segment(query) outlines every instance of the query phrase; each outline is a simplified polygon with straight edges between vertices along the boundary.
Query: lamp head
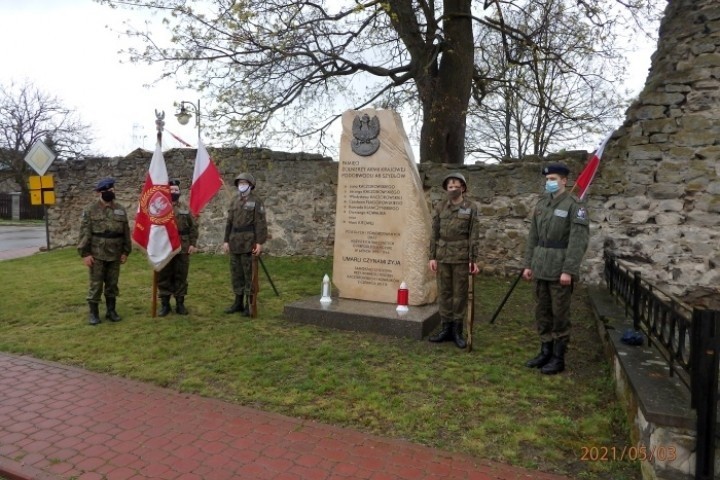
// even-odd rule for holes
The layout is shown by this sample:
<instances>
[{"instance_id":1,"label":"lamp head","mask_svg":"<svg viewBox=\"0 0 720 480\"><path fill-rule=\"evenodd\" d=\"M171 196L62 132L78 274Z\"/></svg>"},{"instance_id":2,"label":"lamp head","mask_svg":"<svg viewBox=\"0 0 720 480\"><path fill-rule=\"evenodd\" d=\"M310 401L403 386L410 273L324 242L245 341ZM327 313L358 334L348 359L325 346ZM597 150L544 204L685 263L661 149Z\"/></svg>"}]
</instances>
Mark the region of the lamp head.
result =
<instances>
[{"instance_id":1,"label":"lamp head","mask_svg":"<svg viewBox=\"0 0 720 480\"><path fill-rule=\"evenodd\" d=\"M181 125L187 125L189 121L192 116L182 104L181 103L180 110L180 111L175 115L178 121Z\"/></svg>"}]
</instances>

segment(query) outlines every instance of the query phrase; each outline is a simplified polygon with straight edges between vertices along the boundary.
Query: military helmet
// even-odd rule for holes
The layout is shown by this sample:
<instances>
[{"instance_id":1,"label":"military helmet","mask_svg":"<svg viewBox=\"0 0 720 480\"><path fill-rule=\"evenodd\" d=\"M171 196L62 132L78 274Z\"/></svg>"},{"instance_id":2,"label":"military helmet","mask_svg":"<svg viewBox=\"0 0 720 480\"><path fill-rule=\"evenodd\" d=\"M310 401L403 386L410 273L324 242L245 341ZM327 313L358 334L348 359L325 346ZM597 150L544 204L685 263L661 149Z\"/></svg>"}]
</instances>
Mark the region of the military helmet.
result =
<instances>
[{"instance_id":1,"label":"military helmet","mask_svg":"<svg viewBox=\"0 0 720 480\"><path fill-rule=\"evenodd\" d=\"M249 173L240 173L235 177L234 182L235 186L237 186L239 181L241 180L245 180L246 181L250 184L252 189L254 189L256 184L256 183L255 179L253 175Z\"/></svg>"},{"instance_id":2,"label":"military helmet","mask_svg":"<svg viewBox=\"0 0 720 480\"><path fill-rule=\"evenodd\" d=\"M452 179L456 179L461 181L465 190L467 190L467 183L465 177L461 174L456 172L448 174L444 178L442 184L443 189L447 191L447 186L448 180Z\"/></svg>"}]
</instances>

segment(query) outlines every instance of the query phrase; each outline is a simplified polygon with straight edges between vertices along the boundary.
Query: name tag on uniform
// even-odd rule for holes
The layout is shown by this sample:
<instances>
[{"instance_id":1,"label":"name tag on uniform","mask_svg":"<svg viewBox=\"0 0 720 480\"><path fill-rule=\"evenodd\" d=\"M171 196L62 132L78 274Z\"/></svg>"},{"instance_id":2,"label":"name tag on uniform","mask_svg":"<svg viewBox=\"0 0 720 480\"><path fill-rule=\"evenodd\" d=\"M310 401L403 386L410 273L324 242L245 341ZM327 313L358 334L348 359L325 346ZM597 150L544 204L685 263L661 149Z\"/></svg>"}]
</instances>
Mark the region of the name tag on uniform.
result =
<instances>
[{"instance_id":1,"label":"name tag on uniform","mask_svg":"<svg viewBox=\"0 0 720 480\"><path fill-rule=\"evenodd\" d=\"M255 201L249 201L244 204L244 208L250 210L255 208Z\"/></svg>"},{"instance_id":2,"label":"name tag on uniform","mask_svg":"<svg viewBox=\"0 0 720 480\"><path fill-rule=\"evenodd\" d=\"M554 216L557 216L562 218L566 218L568 215L568 211L564 211L559 209L555 209L554 212Z\"/></svg>"},{"instance_id":3,"label":"name tag on uniform","mask_svg":"<svg viewBox=\"0 0 720 480\"><path fill-rule=\"evenodd\" d=\"M458 214L466 216L471 214L472 211L471 208L459 208Z\"/></svg>"},{"instance_id":4,"label":"name tag on uniform","mask_svg":"<svg viewBox=\"0 0 720 480\"><path fill-rule=\"evenodd\" d=\"M113 212L115 215L124 216L125 214L125 212L123 210L119 209L115 209Z\"/></svg>"}]
</instances>

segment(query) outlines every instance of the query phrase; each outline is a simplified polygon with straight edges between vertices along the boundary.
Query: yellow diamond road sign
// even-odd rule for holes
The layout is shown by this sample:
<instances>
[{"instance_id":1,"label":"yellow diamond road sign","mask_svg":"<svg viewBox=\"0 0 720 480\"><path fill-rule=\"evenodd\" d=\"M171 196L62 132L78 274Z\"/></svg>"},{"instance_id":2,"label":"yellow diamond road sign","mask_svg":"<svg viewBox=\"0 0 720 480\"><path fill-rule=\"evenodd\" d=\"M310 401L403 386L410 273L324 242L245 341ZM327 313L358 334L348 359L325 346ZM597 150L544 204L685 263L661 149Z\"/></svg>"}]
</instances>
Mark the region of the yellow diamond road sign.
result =
<instances>
[{"instance_id":1,"label":"yellow diamond road sign","mask_svg":"<svg viewBox=\"0 0 720 480\"><path fill-rule=\"evenodd\" d=\"M25 157L25 162L29 164L40 176L44 175L56 156L41 140L37 140L33 145L31 149Z\"/></svg>"}]
</instances>

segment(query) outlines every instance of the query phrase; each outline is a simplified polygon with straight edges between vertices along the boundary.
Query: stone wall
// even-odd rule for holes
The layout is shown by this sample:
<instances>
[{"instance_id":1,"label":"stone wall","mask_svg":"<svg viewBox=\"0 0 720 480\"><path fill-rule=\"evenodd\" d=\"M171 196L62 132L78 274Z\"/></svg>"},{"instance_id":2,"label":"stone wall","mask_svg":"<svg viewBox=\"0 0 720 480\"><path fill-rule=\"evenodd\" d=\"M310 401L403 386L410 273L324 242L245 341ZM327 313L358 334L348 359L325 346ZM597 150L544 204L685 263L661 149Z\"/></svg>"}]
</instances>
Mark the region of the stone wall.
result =
<instances>
[{"instance_id":1,"label":"stone wall","mask_svg":"<svg viewBox=\"0 0 720 480\"><path fill-rule=\"evenodd\" d=\"M658 45L644 89L637 100L627 111L625 123L616 132L606 151L601 173L602 179L593 189L590 204L594 220L599 223L596 238L606 238L619 256L632 261L644 277L661 286L667 286L672 293L693 297L708 293L704 303L717 303L717 288L720 278L720 162L720 4L715 0L673 0L668 3L660 29Z\"/></svg>"},{"instance_id":2,"label":"stone wall","mask_svg":"<svg viewBox=\"0 0 720 480\"><path fill-rule=\"evenodd\" d=\"M331 256L333 251L337 174L338 163L318 155L292 154L261 149L211 149L211 154L228 186L207 206L200 219L200 247L207 251L218 252L222 241L225 223L225 210L234 192L230 187L236 174L241 171L250 171L258 178L257 193L265 201L271 238L264 248L269 255L304 255ZM451 168L445 165L423 164L419 168L429 206L445 197L440 185L444 176L451 171L460 171L468 178L470 196L480 204L484 268L486 272L511 275L521 262L528 226L528 218L545 180L539 173L544 159L526 159L492 166L476 165ZM55 176L57 204L49 209L51 244L52 248L76 244L81 214L83 207L97 198L93 190L98 179L107 176L115 176L117 199L133 218L152 152L138 150L125 157L93 159L54 164L48 173ZM170 175L181 178L186 195L192 172L195 150L175 149L164 153ZM580 151L554 156L547 160L567 162L576 172L583 167L588 152ZM588 274L594 270L588 267L599 262L602 239L594 238L590 263L586 262Z\"/></svg>"}]
</instances>

